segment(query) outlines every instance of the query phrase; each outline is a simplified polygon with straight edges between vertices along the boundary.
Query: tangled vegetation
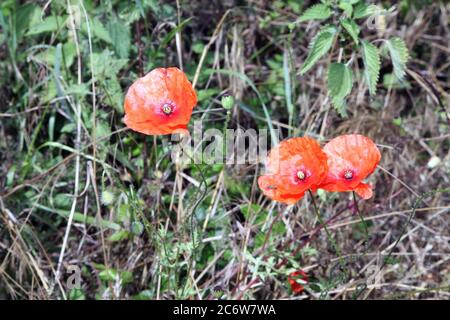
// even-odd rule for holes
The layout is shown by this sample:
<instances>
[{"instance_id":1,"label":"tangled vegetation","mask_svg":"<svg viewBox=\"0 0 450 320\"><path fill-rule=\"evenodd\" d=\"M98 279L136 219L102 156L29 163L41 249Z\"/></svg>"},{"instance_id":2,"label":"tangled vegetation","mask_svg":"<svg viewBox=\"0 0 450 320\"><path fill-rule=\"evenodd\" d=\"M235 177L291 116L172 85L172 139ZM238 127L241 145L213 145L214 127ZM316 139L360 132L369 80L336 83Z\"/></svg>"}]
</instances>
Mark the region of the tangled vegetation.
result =
<instances>
[{"instance_id":1,"label":"tangled vegetation","mask_svg":"<svg viewBox=\"0 0 450 320\"><path fill-rule=\"evenodd\" d=\"M0 7L0 299L449 299L450 279L450 151L450 5L445 1L395 1L331 0L318 2L289 0L261 1L216 0L206 1L106 0L3 1ZM267 130L272 143L286 138L310 136L323 145L338 135L357 133L370 137L381 152L381 161L369 180L373 187L373 196L365 201L351 192L316 192L289 206L272 200L260 191L257 178L264 173L264 163L181 163L170 157L177 144L169 135L149 136L128 129L123 121L125 94L132 83L154 69L174 66L184 71L195 89L198 101L188 127L192 131L197 120L204 130L248 129Z\"/></svg>"}]
</instances>

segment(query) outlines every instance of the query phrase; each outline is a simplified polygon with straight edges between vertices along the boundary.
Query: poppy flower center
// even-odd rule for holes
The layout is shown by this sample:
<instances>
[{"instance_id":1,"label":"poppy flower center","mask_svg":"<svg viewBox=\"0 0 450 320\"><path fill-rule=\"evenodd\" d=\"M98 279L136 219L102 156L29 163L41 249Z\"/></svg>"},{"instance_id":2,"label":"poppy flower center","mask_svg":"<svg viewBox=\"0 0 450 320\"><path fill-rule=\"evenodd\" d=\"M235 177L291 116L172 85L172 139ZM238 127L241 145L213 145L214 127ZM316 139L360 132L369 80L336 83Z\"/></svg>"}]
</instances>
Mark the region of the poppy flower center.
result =
<instances>
[{"instance_id":1,"label":"poppy flower center","mask_svg":"<svg viewBox=\"0 0 450 320\"><path fill-rule=\"evenodd\" d=\"M346 170L344 173L344 178L347 180L351 180L353 177L353 172L350 170Z\"/></svg>"},{"instance_id":2,"label":"poppy flower center","mask_svg":"<svg viewBox=\"0 0 450 320\"><path fill-rule=\"evenodd\" d=\"M169 115L173 112L173 108L170 104L166 103L161 107L162 111L165 115Z\"/></svg>"},{"instance_id":3,"label":"poppy flower center","mask_svg":"<svg viewBox=\"0 0 450 320\"><path fill-rule=\"evenodd\" d=\"M297 172L297 175L298 179L302 181L306 179L306 175L304 171L300 170Z\"/></svg>"}]
</instances>

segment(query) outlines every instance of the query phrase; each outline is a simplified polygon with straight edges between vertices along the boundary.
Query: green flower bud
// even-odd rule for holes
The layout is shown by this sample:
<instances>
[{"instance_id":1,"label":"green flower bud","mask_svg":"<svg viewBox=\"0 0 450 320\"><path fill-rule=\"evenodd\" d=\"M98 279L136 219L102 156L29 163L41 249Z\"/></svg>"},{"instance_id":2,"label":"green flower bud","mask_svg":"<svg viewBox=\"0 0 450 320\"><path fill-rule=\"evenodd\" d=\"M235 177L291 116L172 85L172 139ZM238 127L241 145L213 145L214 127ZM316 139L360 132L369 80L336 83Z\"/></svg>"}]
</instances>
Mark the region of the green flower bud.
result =
<instances>
[{"instance_id":1,"label":"green flower bud","mask_svg":"<svg viewBox=\"0 0 450 320\"><path fill-rule=\"evenodd\" d=\"M229 110L233 108L235 101L234 102L234 97L230 95L226 95L228 96L223 96L221 100L221 105L222 103L223 108Z\"/></svg>"},{"instance_id":2,"label":"green flower bud","mask_svg":"<svg viewBox=\"0 0 450 320\"><path fill-rule=\"evenodd\" d=\"M115 200L115 196L114 193L108 190L106 190L101 193L101 200L102 204L107 206L113 204Z\"/></svg>"},{"instance_id":3,"label":"green flower bud","mask_svg":"<svg viewBox=\"0 0 450 320\"><path fill-rule=\"evenodd\" d=\"M133 234L138 236L142 234L144 230L144 227L142 223L138 221L133 221L131 225L131 231Z\"/></svg>"}]
</instances>

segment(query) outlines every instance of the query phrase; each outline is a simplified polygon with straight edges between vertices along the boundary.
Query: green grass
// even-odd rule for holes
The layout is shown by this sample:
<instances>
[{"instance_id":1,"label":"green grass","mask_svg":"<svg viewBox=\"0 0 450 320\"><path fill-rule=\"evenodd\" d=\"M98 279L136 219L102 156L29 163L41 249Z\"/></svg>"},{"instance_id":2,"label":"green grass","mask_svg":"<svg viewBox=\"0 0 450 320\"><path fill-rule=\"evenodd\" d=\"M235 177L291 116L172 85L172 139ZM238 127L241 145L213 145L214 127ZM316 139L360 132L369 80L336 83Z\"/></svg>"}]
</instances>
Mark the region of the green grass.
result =
<instances>
[{"instance_id":1,"label":"green grass","mask_svg":"<svg viewBox=\"0 0 450 320\"><path fill-rule=\"evenodd\" d=\"M66 1L38 2L6 0L0 3L0 278L0 299L281 299L352 299L417 298L448 299L449 193L432 191L448 188L450 174L448 107L449 78L447 25L442 24L446 4L434 3L422 8L410 1L401 1L399 14L388 19L388 27L382 35L361 25L360 38L364 40L403 38L411 56L404 82L396 81L390 60L382 59L377 93L370 97L361 60L352 57L354 41L339 42L304 75L300 75L312 39L321 26L318 22L295 22L310 2L279 0L260 5L254 3L210 1L205 5L184 1L153 1ZM258 190L257 178L263 171L262 165L177 165L169 158L174 145L169 136L148 137L126 129L122 121L124 96L128 87L140 76L157 67L180 66L194 83L199 99L191 121L202 120L204 129L244 128L267 129L273 141L286 137L309 135L323 143L340 134L358 132L369 136L379 145L382 155L381 168L369 179L375 186L375 198L355 204L351 193L321 193L315 195L316 209L308 196L292 207L272 202ZM341 117L328 96L326 66L341 59L352 62L353 88L346 98L346 117ZM301 295L292 294L287 278L291 272L301 269L308 273L309 281ZM81 288L70 288L70 265L80 269ZM221 104L222 95L232 95L236 101L228 114ZM421 28L413 22L423 14ZM328 228L316 217L318 212Z\"/></svg>"}]
</instances>

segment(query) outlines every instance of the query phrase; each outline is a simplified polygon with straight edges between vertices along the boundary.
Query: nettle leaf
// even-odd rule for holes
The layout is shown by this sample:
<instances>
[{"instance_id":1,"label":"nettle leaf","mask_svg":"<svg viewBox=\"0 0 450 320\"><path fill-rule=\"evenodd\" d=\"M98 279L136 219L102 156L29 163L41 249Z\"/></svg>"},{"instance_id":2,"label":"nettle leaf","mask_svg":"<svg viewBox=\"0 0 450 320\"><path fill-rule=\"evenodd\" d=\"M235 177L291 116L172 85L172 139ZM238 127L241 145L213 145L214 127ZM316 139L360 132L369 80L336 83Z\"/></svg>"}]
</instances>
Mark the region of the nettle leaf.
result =
<instances>
[{"instance_id":1,"label":"nettle leaf","mask_svg":"<svg viewBox=\"0 0 450 320\"><path fill-rule=\"evenodd\" d=\"M341 1L339 4L339 8L344 11L346 15L350 17L351 16L353 11L353 7L351 3Z\"/></svg>"},{"instance_id":2,"label":"nettle leaf","mask_svg":"<svg viewBox=\"0 0 450 320\"><path fill-rule=\"evenodd\" d=\"M42 33L49 32L55 32L60 28L64 27L65 24L67 19L67 16L63 15L61 16L51 16L40 21L35 24L30 25L29 28L28 33L27 31L26 36L30 36L35 35Z\"/></svg>"},{"instance_id":3,"label":"nettle leaf","mask_svg":"<svg viewBox=\"0 0 450 320\"><path fill-rule=\"evenodd\" d=\"M298 18L297 22L302 22L312 20L324 20L330 17L331 15L331 10L327 5L323 4L317 4L310 7Z\"/></svg>"},{"instance_id":4,"label":"nettle leaf","mask_svg":"<svg viewBox=\"0 0 450 320\"><path fill-rule=\"evenodd\" d=\"M123 114L123 91L117 78L117 77L113 76L109 79L106 79L104 83L105 96L104 96L102 100L105 104L110 105L112 105L119 114Z\"/></svg>"},{"instance_id":5,"label":"nettle leaf","mask_svg":"<svg viewBox=\"0 0 450 320\"><path fill-rule=\"evenodd\" d=\"M20 42L20 40L24 32L28 27L30 24L31 19L37 10L38 11L40 12L40 8L34 4L26 4L21 6L17 9L15 25L17 42Z\"/></svg>"},{"instance_id":6,"label":"nettle leaf","mask_svg":"<svg viewBox=\"0 0 450 320\"><path fill-rule=\"evenodd\" d=\"M353 17L355 19L359 19L367 17L375 14L376 13L381 12L382 10L379 6L372 4L369 5L365 3L361 2L354 8Z\"/></svg>"},{"instance_id":7,"label":"nettle leaf","mask_svg":"<svg viewBox=\"0 0 450 320\"><path fill-rule=\"evenodd\" d=\"M349 19L342 19L341 22L342 27L345 29L352 38L356 44L358 44L359 40L358 36L360 32L360 28L358 26L353 20Z\"/></svg>"},{"instance_id":8,"label":"nettle leaf","mask_svg":"<svg viewBox=\"0 0 450 320\"><path fill-rule=\"evenodd\" d=\"M381 63L380 60L380 55L378 50L376 46L366 41L362 41L362 55L365 68L364 73L365 80L368 86L370 94L373 95L376 93L376 87L379 77Z\"/></svg>"},{"instance_id":9,"label":"nettle leaf","mask_svg":"<svg viewBox=\"0 0 450 320\"><path fill-rule=\"evenodd\" d=\"M112 43L112 40L108 31L104 26L99 20L100 19L96 18L92 21L92 27L95 37L106 42L110 44Z\"/></svg>"},{"instance_id":10,"label":"nettle leaf","mask_svg":"<svg viewBox=\"0 0 450 320\"><path fill-rule=\"evenodd\" d=\"M345 98L351 91L353 83L353 79L352 70L344 64L340 63L332 63L328 70L327 84L330 96L333 104L335 108L342 116L346 116L345 103Z\"/></svg>"},{"instance_id":11,"label":"nettle leaf","mask_svg":"<svg viewBox=\"0 0 450 320\"><path fill-rule=\"evenodd\" d=\"M302 74L306 73L310 69L311 69L318 60L329 51L332 46L337 32L336 28L328 26L320 31L312 40L309 47L309 52L308 56L305 61L300 72Z\"/></svg>"},{"instance_id":12,"label":"nettle leaf","mask_svg":"<svg viewBox=\"0 0 450 320\"><path fill-rule=\"evenodd\" d=\"M395 37L386 41L386 45L389 51L394 70L395 76L401 81L404 79L406 67L406 64L409 58L408 50L404 41L401 38Z\"/></svg>"},{"instance_id":13,"label":"nettle leaf","mask_svg":"<svg viewBox=\"0 0 450 320\"><path fill-rule=\"evenodd\" d=\"M98 79L112 78L116 76L122 68L126 66L128 62L128 59L118 59L113 56L113 53L108 50L105 50L100 53L95 52L92 54L94 71Z\"/></svg>"},{"instance_id":14,"label":"nettle leaf","mask_svg":"<svg viewBox=\"0 0 450 320\"><path fill-rule=\"evenodd\" d=\"M66 42L62 47L62 53L64 54L64 58L63 62L65 62L67 68L69 68L73 63L76 56L76 52L75 43L73 42ZM52 46L50 47L36 55L36 58L46 64L50 66L54 66L55 62L56 52L56 48Z\"/></svg>"},{"instance_id":15,"label":"nettle leaf","mask_svg":"<svg viewBox=\"0 0 450 320\"><path fill-rule=\"evenodd\" d=\"M110 21L107 26L108 31L111 39L113 47L115 52L119 58L125 59L129 57L129 53L131 46L131 42L130 29L129 25L126 25L118 20L114 21Z\"/></svg>"}]
</instances>

